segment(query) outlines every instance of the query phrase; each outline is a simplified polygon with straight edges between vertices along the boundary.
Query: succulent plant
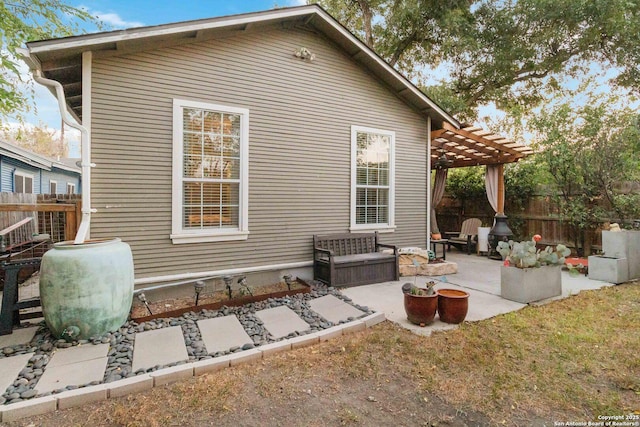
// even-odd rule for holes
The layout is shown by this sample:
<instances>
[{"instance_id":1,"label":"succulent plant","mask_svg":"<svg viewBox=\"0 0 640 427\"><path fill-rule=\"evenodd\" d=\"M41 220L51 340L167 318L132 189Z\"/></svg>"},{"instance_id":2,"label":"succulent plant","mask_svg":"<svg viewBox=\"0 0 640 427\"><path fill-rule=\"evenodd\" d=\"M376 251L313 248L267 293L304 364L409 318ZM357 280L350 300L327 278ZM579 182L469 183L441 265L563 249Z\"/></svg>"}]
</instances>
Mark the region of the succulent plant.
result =
<instances>
[{"instance_id":1,"label":"succulent plant","mask_svg":"<svg viewBox=\"0 0 640 427\"><path fill-rule=\"evenodd\" d=\"M554 248L548 245L544 250L537 250L535 240L530 241L516 242L512 241L506 242L498 242L497 251L502 255L503 259L508 261L510 265L520 268L526 268L539 267L545 265L560 265L564 263L566 256L570 255L571 251L565 245L559 244Z\"/></svg>"}]
</instances>

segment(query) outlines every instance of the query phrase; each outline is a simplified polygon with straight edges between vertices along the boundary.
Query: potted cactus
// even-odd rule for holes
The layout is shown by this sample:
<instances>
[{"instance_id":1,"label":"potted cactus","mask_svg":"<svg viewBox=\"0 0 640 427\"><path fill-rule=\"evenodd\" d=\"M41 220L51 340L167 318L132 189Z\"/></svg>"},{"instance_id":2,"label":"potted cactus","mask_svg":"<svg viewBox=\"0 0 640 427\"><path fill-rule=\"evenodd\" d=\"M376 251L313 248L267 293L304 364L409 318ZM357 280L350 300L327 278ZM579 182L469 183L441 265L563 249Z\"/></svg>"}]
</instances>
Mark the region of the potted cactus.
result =
<instances>
[{"instance_id":1,"label":"potted cactus","mask_svg":"<svg viewBox=\"0 0 640 427\"><path fill-rule=\"evenodd\" d=\"M536 249L536 241L540 239L538 235L530 241L517 242L511 241L498 243L497 251L501 254L505 262L501 269L501 297L525 304L561 295L562 291L561 274L561 267L564 263L566 256L570 255L570 251L566 246L559 244L555 248L548 246L543 250Z\"/></svg>"},{"instance_id":2,"label":"potted cactus","mask_svg":"<svg viewBox=\"0 0 640 427\"><path fill-rule=\"evenodd\" d=\"M408 320L412 323L416 324L420 326L425 326L433 323L438 305L438 296L434 289L435 283L432 281L425 284L425 288L419 288L411 283L405 283L402 288L404 296L404 305Z\"/></svg>"}]
</instances>

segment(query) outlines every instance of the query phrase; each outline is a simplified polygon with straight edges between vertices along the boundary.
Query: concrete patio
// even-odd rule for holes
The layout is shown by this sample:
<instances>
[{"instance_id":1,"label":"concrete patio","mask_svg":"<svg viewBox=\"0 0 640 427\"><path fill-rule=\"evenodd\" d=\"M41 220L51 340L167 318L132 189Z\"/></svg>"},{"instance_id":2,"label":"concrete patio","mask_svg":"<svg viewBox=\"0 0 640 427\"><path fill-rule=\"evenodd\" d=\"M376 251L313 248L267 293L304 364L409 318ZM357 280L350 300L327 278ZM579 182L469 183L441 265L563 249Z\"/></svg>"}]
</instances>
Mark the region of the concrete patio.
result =
<instances>
[{"instance_id":1,"label":"concrete patio","mask_svg":"<svg viewBox=\"0 0 640 427\"><path fill-rule=\"evenodd\" d=\"M433 330L455 329L456 325L447 324L440 321L437 315L434 323L428 326L422 327L411 323L406 319L401 288L402 284L408 282L420 287L430 280L436 281L436 289L448 288L464 290L470 294L467 321L478 321L521 309L527 305L503 299L500 295L500 268L503 262L489 259L485 256L469 255L453 250L447 253L447 261L458 263L458 273L450 275L429 277L425 276L401 277L400 281L381 283L345 289L341 292L358 304L367 306L376 311L385 313L386 319L395 323L420 335L430 335ZM562 271L562 296L548 300L541 301L535 304L543 304L551 300L564 298L578 293L583 290L590 290L614 285L607 282L592 280L583 275L573 277L566 271Z\"/></svg>"}]
</instances>

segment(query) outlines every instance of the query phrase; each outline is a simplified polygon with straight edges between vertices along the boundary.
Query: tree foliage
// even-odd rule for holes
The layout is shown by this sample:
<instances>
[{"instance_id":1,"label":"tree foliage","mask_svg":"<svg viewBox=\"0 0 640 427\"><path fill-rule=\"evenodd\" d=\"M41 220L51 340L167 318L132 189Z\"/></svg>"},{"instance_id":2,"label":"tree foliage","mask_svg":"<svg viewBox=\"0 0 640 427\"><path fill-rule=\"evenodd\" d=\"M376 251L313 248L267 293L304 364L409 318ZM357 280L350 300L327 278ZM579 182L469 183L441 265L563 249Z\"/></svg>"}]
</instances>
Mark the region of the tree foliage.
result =
<instances>
[{"instance_id":1,"label":"tree foliage","mask_svg":"<svg viewBox=\"0 0 640 427\"><path fill-rule=\"evenodd\" d=\"M319 3L399 70L419 81L426 81L430 69L444 62L450 67L450 79L425 89L430 96L461 118L471 120L475 117L477 105L492 101L505 110L520 107L530 108L542 102L544 91L559 86L559 79L584 75L596 62L604 67L615 67L620 71L610 83L640 93L640 72L637 65L640 61L640 1L636 0L516 0L474 0L444 2L435 0L323 0Z\"/></svg>"},{"instance_id":2,"label":"tree foliage","mask_svg":"<svg viewBox=\"0 0 640 427\"><path fill-rule=\"evenodd\" d=\"M79 31L78 23L84 21L98 22L90 14L83 10L66 4L60 0L10 0L0 2L0 61L1 65L0 80L0 117L18 113L22 110L27 108L28 91L21 80L19 67L17 49L24 47L24 42L72 35Z\"/></svg>"},{"instance_id":3,"label":"tree foliage","mask_svg":"<svg viewBox=\"0 0 640 427\"><path fill-rule=\"evenodd\" d=\"M541 157L559 194L557 202L563 219L572 228L576 247L584 247L585 234L589 230L594 230L604 221L625 221L640 215L640 206L637 194L625 194L619 185L625 182L640 180L640 132L638 112L628 108L624 108L613 111L610 105L619 104L620 100L613 95L592 95L583 107L575 107L565 102L543 111L531 120L531 124L536 130Z\"/></svg>"},{"instance_id":4,"label":"tree foliage","mask_svg":"<svg viewBox=\"0 0 640 427\"><path fill-rule=\"evenodd\" d=\"M3 129L0 134L3 140L15 144L32 152L53 158L61 157L63 158L68 156L68 147L64 139L57 135L57 132L42 125L38 126L32 126L27 125L17 128L7 129Z\"/></svg>"}]
</instances>

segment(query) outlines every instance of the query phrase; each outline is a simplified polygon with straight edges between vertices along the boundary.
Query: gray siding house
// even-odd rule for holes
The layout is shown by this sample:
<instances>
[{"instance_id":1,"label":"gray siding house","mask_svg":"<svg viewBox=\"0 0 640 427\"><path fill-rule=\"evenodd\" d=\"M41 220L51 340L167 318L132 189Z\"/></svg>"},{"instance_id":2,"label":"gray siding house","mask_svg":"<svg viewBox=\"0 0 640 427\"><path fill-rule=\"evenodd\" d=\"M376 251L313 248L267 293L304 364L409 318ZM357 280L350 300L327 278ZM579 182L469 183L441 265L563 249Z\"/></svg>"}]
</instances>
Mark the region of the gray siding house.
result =
<instances>
[{"instance_id":1,"label":"gray siding house","mask_svg":"<svg viewBox=\"0 0 640 427\"><path fill-rule=\"evenodd\" d=\"M137 287L156 283L244 272L311 270L313 234L379 230L383 242L403 246L426 246L428 217L429 134L447 122L458 128L458 123L324 11L316 5L28 43L27 61L36 72L63 84L68 109L90 131L92 163L91 186L92 203L91 238L120 237L132 246Z\"/></svg>"}]
</instances>

